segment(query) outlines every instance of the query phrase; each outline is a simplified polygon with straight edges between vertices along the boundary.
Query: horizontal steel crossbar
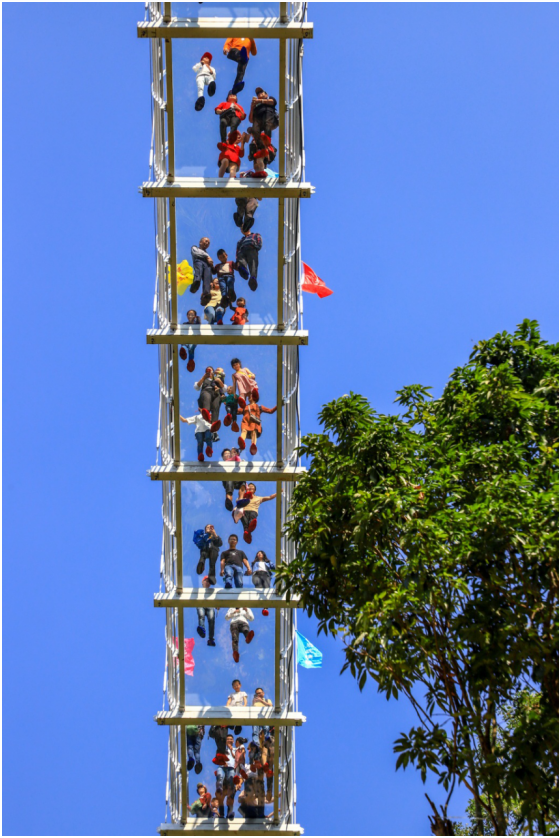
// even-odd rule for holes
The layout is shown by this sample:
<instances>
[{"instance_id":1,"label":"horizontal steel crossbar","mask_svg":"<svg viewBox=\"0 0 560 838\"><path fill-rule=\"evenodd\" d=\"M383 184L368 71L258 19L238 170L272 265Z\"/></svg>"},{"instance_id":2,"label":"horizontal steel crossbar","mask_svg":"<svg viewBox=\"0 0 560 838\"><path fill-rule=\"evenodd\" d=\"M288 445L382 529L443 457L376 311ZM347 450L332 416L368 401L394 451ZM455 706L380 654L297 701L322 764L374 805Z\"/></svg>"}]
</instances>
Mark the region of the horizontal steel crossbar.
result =
<instances>
[{"instance_id":1,"label":"horizontal steel crossbar","mask_svg":"<svg viewBox=\"0 0 560 838\"><path fill-rule=\"evenodd\" d=\"M204 481L209 480L220 481L233 479L239 481L249 479L254 482L261 481L286 481L291 482L300 478L306 471L305 467L295 466L278 467L276 462L243 462L230 464L224 461L219 463L182 463L178 465L172 464L161 466L153 466L148 473L152 480L167 481L181 480L190 481Z\"/></svg>"},{"instance_id":2,"label":"horizontal steel crossbar","mask_svg":"<svg viewBox=\"0 0 560 838\"><path fill-rule=\"evenodd\" d=\"M164 344L179 345L187 343L200 344L221 344L232 345L236 344L285 345L308 345L308 331L291 329L280 330L274 325L217 326L205 325L191 327L183 326L174 330L170 328L160 329L151 329L147 331L146 342L151 345L156 344Z\"/></svg>"},{"instance_id":3,"label":"horizontal steel crossbar","mask_svg":"<svg viewBox=\"0 0 560 838\"><path fill-rule=\"evenodd\" d=\"M137 26L137 34L139 38L225 38L239 36L257 39L313 39L313 23L292 21L286 23L275 17L265 18L196 18L174 19L165 23L161 17L155 20L139 22Z\"/></svg>"},{"instance_id":4,"label":"horizontal steel crossbar","mask_svg":"<svg viewBox=\"0 0 560 838\"><path fill-rule=\"evenodd\" d=\"M306 717L299 712L281 710L277 712L274 707L239 707L187 706L182 710L163 710L158 712L154 718L158 725L191 725L200 723L210 725L252 725L265 724L277 727L292 726L300 726L306 721Z\"/></svg>"},{"instance_id":5,"label":"horizontal steel crossbar","mask_svg":"<svg viewBox=\"0 0 560 838\"><path fill-rule=\"evenodd\" d=\"M242 607L295 608L300 607L300 598L296 595L289 600L277 594L274 588L258 589L223 589L183 588L182 593L171 591L154 594L154 607L172 608L177 607Z\"/></svg>"},{"instance_id":6,"label":"horizontal steel crossbar","mask_svg":"<svg viewBox=\"0 0 560 838\"><path fill-rule=\"evenodd\" d=\"M223 833L232 833L238 835L256 835L279 834L290 836L304 835L304 830L297 824L275 824L270 821L258 821L238 820L226 821L217 818L213 820L196 819L196 822L188 820L186 824L178 823L163 823L158 829L159 835L180 835L197 834L203 836L213 836Z\"/></svg>"},{"instance_id":7,"label":"horizontal steel crossbar","mask_svg":"<svg viewBox=\"0 0 560 838\"><path fill-rule=\"evenodd\" d=\"M226 197L237 197L282 198L308 198L316 190L311 184L294 181L282 182L277 178L254 179L182 177L177 177L172 180L165 178L155 181L144 182L141 187L142 196L151 198Z\"/></svg>"}]
</instances>

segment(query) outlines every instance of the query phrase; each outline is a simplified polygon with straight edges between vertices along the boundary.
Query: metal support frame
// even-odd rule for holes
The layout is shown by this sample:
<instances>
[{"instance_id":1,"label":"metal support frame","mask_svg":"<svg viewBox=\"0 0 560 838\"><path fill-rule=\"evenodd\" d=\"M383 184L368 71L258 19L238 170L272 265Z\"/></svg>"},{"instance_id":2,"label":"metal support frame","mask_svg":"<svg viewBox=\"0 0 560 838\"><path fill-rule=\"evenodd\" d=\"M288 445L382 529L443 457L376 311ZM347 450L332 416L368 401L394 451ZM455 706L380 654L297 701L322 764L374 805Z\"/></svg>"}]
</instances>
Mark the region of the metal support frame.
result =
<instances>
[{"instance_id":1,"label":"metal support frame","mask_svg":"<svg viewBox=\"0 0 560 838\"><path fill-rule=\"evenodd\" d=\"M297 708L294 627L299 598L288 599L274 589L244 590L183 588L182 481L220 481L226 479L276 482L277 491L276 514L276 562L291 562L296 551L283 529L295 481L305 472L296 456L299 442L299 347L308 343L308 333L301 327L299 198L309 198L315 189L305 181L301 77L303 40L313 37L313 26L305 21L305 4L298 2L280 3L279 17L269 19L217 18L181 19L173 16L171 3L147 3L150 19L138 25L138 37L151 39L153 117L150 179L141 186L142 196L154 198L156 210L156 288L153 328L148 331L145 342L158 346L160 402L157 464L149 470L149 477L162 485L163 534L160 573L164 590L154 596L154 605L165 613L166 648L165 709L156 715L157 724L169 728L169 765L166 797L172 822L160 825L160 834L235 832L240 835L273 832L297 836L304 830L296 823L295 802L294 728L306 721ZM175 176L173 39L227 37L238 33L250 37L279 40L279 109L278 176L259 180L219 178L185 178ZM254 197L278 200L277 325L237 327L185 326L178 323L176 198L196 197ZM235 345L275 345L277 362L276 390L278 411L275 462L181 463L180 445L178 349L184 343ZM226 607L241 605L273 608L275 647L274 707L268 708L189 707L184 665L185 609L211 604ZM222 724L232 720L241 724L272 724L276 729L274 757L274 804L272 817L260 823L240 822L205 824L188 816L189 775L186 769L186 725L199 722Z\"/></svg>"},{"instance_id":2,"label":"metal support frame","mask_svg":"<svg viewBox=\"0 0 560 838\"><path fill-rule=\"evenodd\" d=\"M154 21L142 21L137 24L137 34L139 38L163 38L167 39L180 38L226 38L239 35L256 39L274 39L278 40L295 39L313 39L313 23L293 21L284 22L279 18L226 18L172 19L166 23L162 17Z\"/></svg>"},{"instance_id":3,"label":"metal support frame","mask_svg":"<svg viewBox=\"0 0 560 838\"><path fill-rule=\"evenodd\" d=\"M172 181L168 176L156 181L145 181L140 188L143 197L156 198L190 198L194 197L215 198L256 197L263 198L308 198L315 192L315 188L309 183L301 182L282 181L278 178L244 179L201 177L175 177Z\"/></svg>"},{"instance_id":4,"label":"metal support frame","mask_svg":"<svg viewBox=\"0 0 560 838\"><path fill-rule=\"evenodd\" d=\"M299 346L308 344L308 332L304 330L290 329L282 330L273 325L217 326L208 325L188 326L182 325L174 329L170 327L162 329L148 329L145 342L150 345L161 344L182 345L188 343L196 344L229 345L294 345Z\"/></svg>"}]
</instances>

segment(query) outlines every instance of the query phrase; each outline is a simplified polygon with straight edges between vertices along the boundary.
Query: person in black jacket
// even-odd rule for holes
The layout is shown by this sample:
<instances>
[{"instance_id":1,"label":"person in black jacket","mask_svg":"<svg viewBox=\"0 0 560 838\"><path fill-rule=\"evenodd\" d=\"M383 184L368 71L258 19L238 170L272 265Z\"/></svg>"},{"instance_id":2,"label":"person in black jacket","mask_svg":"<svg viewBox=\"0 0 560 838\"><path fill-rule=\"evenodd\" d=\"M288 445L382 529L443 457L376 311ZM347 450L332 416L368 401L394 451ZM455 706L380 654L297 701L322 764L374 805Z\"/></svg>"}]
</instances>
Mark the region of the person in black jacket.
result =
<instances>
[{"instance_id":1,"label":"person in black jacket","mask_svg":"<svg viewBox=\"0 0 560 838\"><path fill-rule=\"evenodd\" d=\"M215 569L216 563L219 553L219 548L223 546L223 541L217 534L213 525L208 523L205 528L205 532L208 537L206 546L200 549L200 558L197 565L196 571L199 575L203 573L205 569L206 558L209 562L208 580L211 585L216 584L216 574Z\"/></svg>"}]
</instances>

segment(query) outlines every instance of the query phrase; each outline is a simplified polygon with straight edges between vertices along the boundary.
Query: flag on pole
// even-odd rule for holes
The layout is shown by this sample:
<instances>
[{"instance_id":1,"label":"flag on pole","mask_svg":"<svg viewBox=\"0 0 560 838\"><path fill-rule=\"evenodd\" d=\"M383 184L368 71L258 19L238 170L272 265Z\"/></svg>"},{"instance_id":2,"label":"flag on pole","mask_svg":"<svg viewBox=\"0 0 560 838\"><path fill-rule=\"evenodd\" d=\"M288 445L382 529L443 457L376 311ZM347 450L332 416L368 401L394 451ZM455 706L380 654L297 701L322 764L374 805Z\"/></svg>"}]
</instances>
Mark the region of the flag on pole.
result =
<instances>
[{"instance_id":1,"label":"flag on pole","mask_svg":"<svg viewBox=\"0 0 560 838\"><path fill-rule=\"evenodd\" d=\"M302 290L312 293L316 293L321 298L327 297L333 293L332 289L328 289L323 280L318 277L311 267L302 261L303 275L301 286Z\"/></svg>"},{"instance_id":2,"label":"flag on pole","mask_svg":"<svg viewBox=\"0 0 560 838\"><path fill-rule=\"evenodd\" d=\"M186 675L194 676L194 668L195 662L192 653L195 643L195 638L184 638L184 671ZM174 637L174 641L175 649L178 650L179 646L177 637ZM174 660L175 665L179 665L179 658L177 655Z\"/></svg>"},{"instance_id":3,"label":"flag on pole","mask_svg":"<svg viewBox=\"0 0 560 838\"><path fill-rule=\"evenodd\" d=\"M321 668L323 655L310 641L297 630L296 629L297 642L296 640L297 662L298 664L305 668Z\"/></svg>"}]
</instances>

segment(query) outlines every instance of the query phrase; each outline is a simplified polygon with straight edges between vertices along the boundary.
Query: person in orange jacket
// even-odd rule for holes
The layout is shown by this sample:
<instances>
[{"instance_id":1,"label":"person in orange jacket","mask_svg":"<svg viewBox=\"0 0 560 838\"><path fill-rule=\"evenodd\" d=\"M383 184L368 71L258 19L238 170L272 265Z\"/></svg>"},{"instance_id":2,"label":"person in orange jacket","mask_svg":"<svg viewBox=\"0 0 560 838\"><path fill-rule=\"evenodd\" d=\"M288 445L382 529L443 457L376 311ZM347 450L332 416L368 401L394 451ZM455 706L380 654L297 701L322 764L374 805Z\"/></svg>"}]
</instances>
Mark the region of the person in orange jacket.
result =
<instances>
[{"instance_id":1,"label":"person in orange jacket","mask_svg":"<svg viewBox=\"0 0 560 838\"><path fill-rule=\"evenodd\" d=\"M242 414L243 418L241 426L241 434L238 440L238 444L241 450L246 448L245 440L249 434L251 441L250 453L254 456L257 452L257 447L256 442L262 431L261 413L272 414L276 412L277 407L270 408L257 404L252 392L248 396L248 401L244 408L238 407L238 414Z\"/></svg>"},{"instance_id":2,"label":"person in orange jacket","mask_svg":"<svg viewBox=\"0 0 560 838\"><path fill-rule=\"evenodd\" d=\"M255 41L250 38L230 38L225 41L223 51L227 58L237 63L237 72L234 84L232 88L232 93L237 93L244 89L244 82L243 80L249 59L249 54L255 56L257 52Z\"/></svg>"}]
</instances>

